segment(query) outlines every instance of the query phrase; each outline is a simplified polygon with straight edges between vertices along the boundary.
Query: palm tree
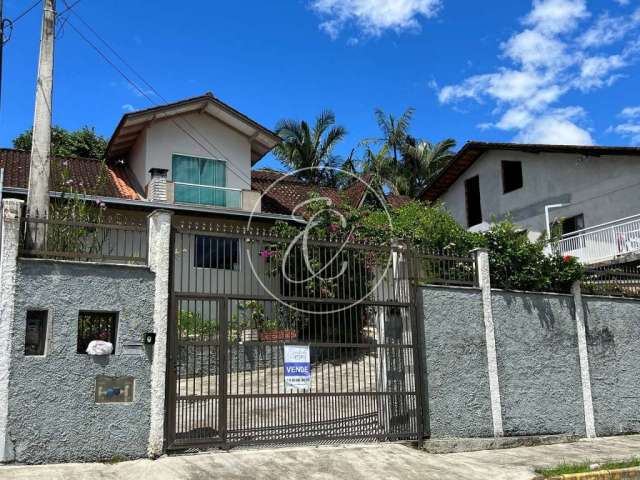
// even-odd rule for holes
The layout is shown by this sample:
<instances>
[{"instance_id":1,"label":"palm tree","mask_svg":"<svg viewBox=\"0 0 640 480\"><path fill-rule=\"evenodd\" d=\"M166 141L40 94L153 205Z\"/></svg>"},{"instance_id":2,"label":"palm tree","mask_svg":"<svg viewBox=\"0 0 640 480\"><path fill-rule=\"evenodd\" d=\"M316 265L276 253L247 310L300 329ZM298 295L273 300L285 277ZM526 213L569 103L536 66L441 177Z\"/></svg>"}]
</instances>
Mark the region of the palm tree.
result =
<instances>
[{"instance_id":1,"label":"palm tree","mask_svg":"<svg viewBox=\"0 0 640 480\"><path fill-rule=\"evenodd\" d=\"M433 143L428 141L419 141L412 138L408 138L403 150L403 156L401 165L397 172L396 182L400 193L415 198L417 198L423 190L435 176L455 155L452 150L456 144L454 139L448 138L437 143Z\"/></svg>"},{"instance_id":2,"label":"palm tree","mask_svg":"<svg viewBox=\"0 0 640 480\"><path fill-rule=\"evenodd\" d=\"M329 110L324 110L316 119L312 127L305 121L300 121L285 119L278 122L276 126L276 133L284 140L273 151L276 157L290 168L295 170L312 167L316 168L301 172L297 176L308 183L330 183L334 177L334 170L321 171L323 167L335 167L338 157L332 153L336 145L343 140L347 133L344 127L336 125L334 113Z\"/></svg>"},{"instance_id":3,"label":"palm tree","mask_svg":"<svg viewBox=\"0 0 640 480\"><path fill-rule=\"evenodd\" d=\"M397 118L391 114L386 114L382 109L376 109L374 113L379 127L384 135L377 141L385 143L393 154L393 161L397 164L399 160L399 156L406 141L409 128L415 109L409 106L401 116Z\"/></svg>"},{"instance_id":4,"label":"palm tree","mask_svg":"<svg viewBox=\"0 0 640 480\"><path fill-rule=\"evenodd\" d=\"M398 190L393 180L397 177L397 167L393 160L389 155L389 148L386 144L377 152L374 151L367 145L362 162L362 175L368 175L371 183L371 186L381 194L384 195L385 188L388 188L392 193L397 194Z\"/></svg>"}]
</instances>

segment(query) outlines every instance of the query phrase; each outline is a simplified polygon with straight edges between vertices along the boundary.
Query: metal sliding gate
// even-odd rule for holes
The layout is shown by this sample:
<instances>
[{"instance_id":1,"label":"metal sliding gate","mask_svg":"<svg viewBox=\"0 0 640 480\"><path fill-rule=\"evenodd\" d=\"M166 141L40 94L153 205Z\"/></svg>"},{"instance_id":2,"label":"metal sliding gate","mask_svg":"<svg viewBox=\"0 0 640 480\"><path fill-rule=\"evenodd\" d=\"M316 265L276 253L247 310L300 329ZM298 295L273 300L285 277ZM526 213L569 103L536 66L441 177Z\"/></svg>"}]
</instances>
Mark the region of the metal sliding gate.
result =
<instances>
[{"instance_id":1,"label":"metal sliding gate","mask_svg":"<svg viewBox=\"0 0 640 480\"><path fill-rule=\"evenodd\" d=\"M367 245L274 237L265 232L233 230L218 224L174 224L172 236L172 282L169 339L167 414L168 449L179 449L304 442L324 443L350 441L420 439L422 435L420 355L414 308L414 287L409 280L410 261L404 251ZM293 385L285 379L286 353L292 346L308 355L310 374L302 384Z\"/></svg>"}]
</instances>

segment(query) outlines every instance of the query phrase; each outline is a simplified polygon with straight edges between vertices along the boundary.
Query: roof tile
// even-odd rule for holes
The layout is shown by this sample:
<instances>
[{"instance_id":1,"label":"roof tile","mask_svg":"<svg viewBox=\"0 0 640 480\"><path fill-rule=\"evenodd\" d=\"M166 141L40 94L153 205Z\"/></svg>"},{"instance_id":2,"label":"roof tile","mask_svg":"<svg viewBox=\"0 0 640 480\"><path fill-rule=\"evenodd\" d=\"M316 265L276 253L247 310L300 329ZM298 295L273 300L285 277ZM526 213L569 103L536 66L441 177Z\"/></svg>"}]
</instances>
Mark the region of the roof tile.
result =
<instances>
[{"instance_id":1,"label":"roof tile","mask_svg":"<svg viewBox=\"0 0 640 480\"><path fill-rule=\"evenodd\" d=\"M62 191L62 172L66 165L69 169L70 178L78 189L94 193L99 196L136 200L142 199L132 175L127 168L122 166L106 165L107 173L104 177L104 181L98 182L101 175L100 167L101 162L97 160L78 157L70 157L66 158L54 157L51 164L50 191ZM11 149L0 149L0 168L4 169L4 185L9 187L28 188L30 157L30 152Z\"/></svg>"}]
</instances>

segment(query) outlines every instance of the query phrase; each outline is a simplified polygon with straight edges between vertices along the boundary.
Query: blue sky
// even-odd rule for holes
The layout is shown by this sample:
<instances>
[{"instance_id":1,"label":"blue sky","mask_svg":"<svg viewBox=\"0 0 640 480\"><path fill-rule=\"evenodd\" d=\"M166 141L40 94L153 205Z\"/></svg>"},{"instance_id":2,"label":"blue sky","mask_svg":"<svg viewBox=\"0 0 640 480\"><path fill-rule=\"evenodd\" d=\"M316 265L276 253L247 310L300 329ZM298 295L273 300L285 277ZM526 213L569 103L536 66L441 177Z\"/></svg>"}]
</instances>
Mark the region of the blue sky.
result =
<instances>
[{"instance_id":1,"label":"blue sky","mask_svg":"<svg viewBox=\"0 0 640 480\"><path fill-rule=\"evenodd\" d=\"M377 107L398 114L410 105L416 108L413 135L434 141L453 136L460 145L469 140L542 142L551 143L640 144L640 2L634 0L536 0L471 2L467 0L298 0L226 2L193 0L180 3L159 0L152 2L131 0L81 1L74 9L167 99L175 100L209 91L266 126L273 127L279 118L311 119L325 108L331 108L350 134L337 152L345 156L359 140L378 134L372 111ZM57 38L54 89L54 123L71 129L90 124L108 138L124 112L150 106L150 102L138 93L67 25ZM40 10L36 9L19 21L5 50L0 131L0 146L10 146L12 137L32 125ZM32 4L31 0L5 0L5 15L10 19ZM75 16L68 20L112 56ZM266 158L260 165L276 166L274 159Z\"/></svg>"}]
</instances>

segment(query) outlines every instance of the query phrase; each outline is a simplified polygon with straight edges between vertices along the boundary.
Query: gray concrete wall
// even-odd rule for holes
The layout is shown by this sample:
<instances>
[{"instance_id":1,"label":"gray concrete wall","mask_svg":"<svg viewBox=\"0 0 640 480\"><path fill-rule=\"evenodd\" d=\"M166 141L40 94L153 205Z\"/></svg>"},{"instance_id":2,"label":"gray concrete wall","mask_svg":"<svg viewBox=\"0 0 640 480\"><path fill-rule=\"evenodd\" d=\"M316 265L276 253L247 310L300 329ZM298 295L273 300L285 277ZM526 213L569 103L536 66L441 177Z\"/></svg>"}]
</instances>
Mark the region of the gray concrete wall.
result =
<instances>
[{"instance_id":1,"label":"gray concrete wall","mask_svg":"<svg viewBox=\"0 0 640 480\"><path fill-rule=\"evenodd\" d=\"M146 347L140 356L123 355L123 344L127 342L141 342L143 333L153 330L154 275L147 268L28 260L19 260L16 290L14 337L9 385L9 434L17 462L35 463L96 460L117 457L139 457L146 456L150 421L150 372L153 347ZM116 354L98 358L76 353L78 310L115 311L119 313L117 335ZM46 353L44 357L24 356L25 317L28 309L49 309L49 338ZM127 404L95 404L95 380L97 375L135 377L134 402Z\"/></svg>"},{"instance_id":2,"label":"gray concrete wall","mask_svg":"<svg viewBox=\"0 0 640 480\"><path fill-rule=\"evenodd\" d=\"M584 434L585 430L576 329L574 315L573 296L566 295L507 292L493 290L492 295L499 380L502 405L504 435Z\"/></svg>"},{"instance_id":3,"label":"gray concrete wall","mask_svg":"<svg viewBox=\"0 0 640 480\"><path fill-rule=\"evenodd\" d=\"M425 381L427 402L428 427L432 438L453 437L493 437L493 430L487 361L485 334L483 321L481 292L477 289L463 288L425 287L423 293L426 371Z\"/></svg>"},{"instance_id":4,"label":"gray concrete wall","mask_svg":"<svg viewBox=\"0 0 640 480\"><path fill-rule=\"evenodd\" d=\"M576 310L573 295L546 294L492 290L491 295L501 408L501 419L505 436L558 434L587 435L585 417L592 400L596 434L600 436L640 432L640 304L640 300L587 296L582 297L586 328L586 350L588 359L584 374L591 384L584 387L582 380L576 320L583 318ZM425 384L432 438L455 437L493 437L482 301L479 290L462 288L429 286L422 289L422 305L424 309L426 374Z\"/></svg>"},{"instance_id":5,"label":"gray concrete wall","mask_svg":"<svg viewBox=\"0 0 640 480\"><path fill-rule=\"evenodd\" d=\"M583 300L587 327L587 347L589 354L593 405L594 409L596 432L599 436L640 432L640 300L583 296Z\"/></svg>"}]
</instances>

